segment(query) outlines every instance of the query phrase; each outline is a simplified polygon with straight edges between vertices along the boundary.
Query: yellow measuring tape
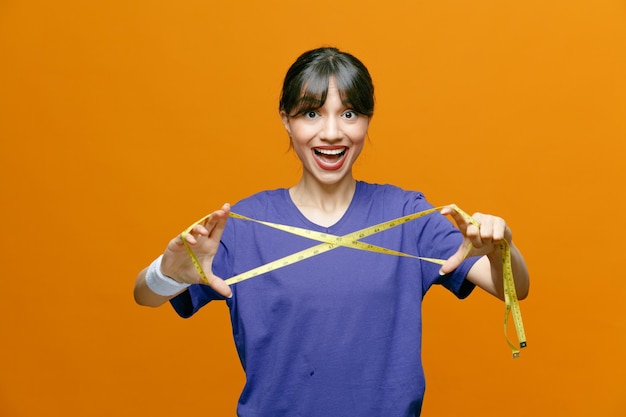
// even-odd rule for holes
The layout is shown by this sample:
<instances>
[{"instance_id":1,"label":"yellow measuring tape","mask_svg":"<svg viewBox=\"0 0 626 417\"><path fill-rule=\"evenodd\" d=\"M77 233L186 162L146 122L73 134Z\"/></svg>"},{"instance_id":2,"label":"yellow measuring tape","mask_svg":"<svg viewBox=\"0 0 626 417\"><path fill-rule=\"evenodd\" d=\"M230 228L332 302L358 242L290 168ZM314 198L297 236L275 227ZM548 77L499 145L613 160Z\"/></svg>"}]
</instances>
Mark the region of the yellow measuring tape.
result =
<instances>
[{"instance_id":1,"label":"yellow measuring tape","mask_svg":"<svg viewBox=\"0 0 626 417\"><path fill-rule=\"evenodd\" d=\"M235 284L320 254L342 246L356 249L397 256L408 257L442 265L446 260L415 256L359 241L364 238L390 229L416 219L441 210L446 206L440 206L371 226L343 236L338 236L295 227L257 220L231 212L229 216L233 218L254 222L293 234L322 242L321 244L311 247L226 279L225 283L229 285ZM520 349L526 347L526 339L520 309L513 278L510 256L510 247L504 239L500 244L502 254L505 304L504 330L507 343L511 349L514 358L519 357ZM187 236L195 226L204 222L211 215L207 215L190 226L180 235L195 268L206 285L210 285L202 266L186 240ZM512 314L515 326L519 347L511 342L508 336L508 318ZM475 220L456 205L450 206L468 221L478 227L481 227ZM467 250L466 257L471 247L471 243Z\"/></svg>"}]
</instances>

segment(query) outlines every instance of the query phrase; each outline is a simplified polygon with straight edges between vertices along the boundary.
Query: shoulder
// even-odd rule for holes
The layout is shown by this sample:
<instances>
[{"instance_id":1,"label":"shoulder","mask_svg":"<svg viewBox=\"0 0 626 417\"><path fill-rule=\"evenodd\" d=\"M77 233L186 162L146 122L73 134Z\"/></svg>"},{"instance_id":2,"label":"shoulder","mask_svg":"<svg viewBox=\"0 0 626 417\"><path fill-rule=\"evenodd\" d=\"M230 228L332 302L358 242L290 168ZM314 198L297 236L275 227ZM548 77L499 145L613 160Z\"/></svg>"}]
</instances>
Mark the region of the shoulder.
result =
<instances>
[{"instance_id":1,"label":"shoulder","mask_svg":"<svg viewBox=\"0 0 626 417\"><path fill-rule=\"evenodd\" d=\"M361 181L357 181L358 189L361 192L369 194L376 194L392 196L418 196L423 198L423 194L419 191L409 190L404 189L398 186L391 184L384 184L372 183Z\"/></svg>"},{"instance_id":2,"label":"shoulder","mask_svg":"<svg viewBox=\"0 0 626 417\"><path fill-rule=\"evenodd\" d=\"M266 190L258 192L242 199L232 206L232 210L241 214L250 215L256 212L265 211L271 207L283 205L287 191L284 187L272 190Z\"/></svg>"},{"instance_id":3,"label":"shoulder","mask_svg":"<svg viewBox=\"0 0 626 417\"><path fill-rule=\"evenodd\" d=\"M402 206L409 210L423 209L430 208L431 206L422 192L413 190L407 190L392 184L384 184L370 183L359 181L357 190L363 197L372 199L388 206Z\"/></svg>"},{"instance_id":4,"label":"shoulder","mask_svg":"<svg viewBox=\"0 0 626 417\"><path fill-rule=\"evenodd\" d=\"M276 215L285 206L284 199L287 192L286 189L274 189L261 191L241 199L231 206L231 213L234 215L240 215L256 220L278 222ZM256 244L253 238L253 231L257 229L260 225L252 221L246 221L236 218L230 218L227 222L221 237L221 245L228 248L228 253L234 253L235 248L242 247L242 242L247 242L252 244Z\"/></svg>"}]
</instances>

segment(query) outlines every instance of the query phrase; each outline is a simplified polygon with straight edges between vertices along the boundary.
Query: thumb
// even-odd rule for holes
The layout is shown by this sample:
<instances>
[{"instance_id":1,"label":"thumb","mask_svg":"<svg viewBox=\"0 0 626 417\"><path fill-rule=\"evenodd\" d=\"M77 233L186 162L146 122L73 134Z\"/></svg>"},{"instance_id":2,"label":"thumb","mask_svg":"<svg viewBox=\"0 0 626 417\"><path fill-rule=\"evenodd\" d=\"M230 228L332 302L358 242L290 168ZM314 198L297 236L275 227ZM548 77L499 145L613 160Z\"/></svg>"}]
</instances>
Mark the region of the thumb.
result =
<instances>
[{"instance_id":1,"label":"thumb","mask_svg":"<svg viewBox=\"0 0 626 417\"><path fill-rule=\"evenodd\" d=\"M232 291L229 286L225 281L220 278L214 276L212 280L209 285L215 291L221 295L228 298L232 297Z\"/></svg>"},{"instance_id":2,"label":"thumb","mask_svg":"<svg viewBox=\"0 0 626 417\"><path fill-rule=\"evenodd\" d=\"M440 270L440 275L445 275L454 271L462 262L466 258L467 254L471 248L471 243L468 239L464 239L463 242L455 253L444 262Z\"/></svg>"}]
</instances>

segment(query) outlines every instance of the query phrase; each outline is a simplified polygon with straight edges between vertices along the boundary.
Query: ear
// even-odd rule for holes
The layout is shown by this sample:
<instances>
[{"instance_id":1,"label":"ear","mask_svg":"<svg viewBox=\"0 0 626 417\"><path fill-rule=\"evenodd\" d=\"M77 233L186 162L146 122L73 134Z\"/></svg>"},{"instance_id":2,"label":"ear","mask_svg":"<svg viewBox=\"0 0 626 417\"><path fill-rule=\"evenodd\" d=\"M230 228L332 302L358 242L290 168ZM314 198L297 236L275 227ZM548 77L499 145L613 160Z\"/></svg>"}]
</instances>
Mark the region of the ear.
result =
<instances>
[{"instance_id":1,"label":"ear","mask_svg":"<svg viewBox=\"0 0 626 417\"><path fill-rule=\"evenodd\" d=\"M289 135L290 137L291 135L291 134L289 122L289 118L285 111L280 111L280 114L281 120L283 124Z\"/></svg>"}]
</instances>

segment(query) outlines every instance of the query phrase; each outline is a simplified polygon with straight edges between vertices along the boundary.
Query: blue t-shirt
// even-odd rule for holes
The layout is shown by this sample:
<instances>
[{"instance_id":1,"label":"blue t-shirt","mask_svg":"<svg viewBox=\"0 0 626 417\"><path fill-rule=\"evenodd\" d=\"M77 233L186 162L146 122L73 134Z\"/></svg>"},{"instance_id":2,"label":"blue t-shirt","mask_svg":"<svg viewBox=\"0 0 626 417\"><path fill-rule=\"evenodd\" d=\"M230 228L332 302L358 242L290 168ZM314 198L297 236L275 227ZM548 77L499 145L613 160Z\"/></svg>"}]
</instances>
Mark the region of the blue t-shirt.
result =
<instances>
[{"instance_id":1,"label":"blue t-shirt","mask_svg":"<svg viewBox=\"0 0 626 417\"><path fill-rule=\"evenodd\" d=\"M339 247L322 254L233 285L231 299L225 300L230 312L235 344L246 375L246 382L237 409L239 417L345 417L356 416L407 417L419 416L425 387L421 356L421 310L423 297L432 284L442 284L460 298L466 297L475 287L464 278L476 259L468 259L453 273L440 277L438 265L414 259ZM345 215L331 227L322 227L307 220L291 201L287 188L261 192L233 205L233 212L259 220L294 226L341 236L386 221L431 208L421 193L405 191L394 186L357 182L355 195ZM249 221L229 218L213 266L213 273L225 279L320 243ZM463 237L449 220L438 213L434 213L364 239L368 243L418 256L446 259L458 249ZM211 300L223 299L207 286L194 285L170 302L182 317L189 317Z\"/></svg>"}]
</instances>

